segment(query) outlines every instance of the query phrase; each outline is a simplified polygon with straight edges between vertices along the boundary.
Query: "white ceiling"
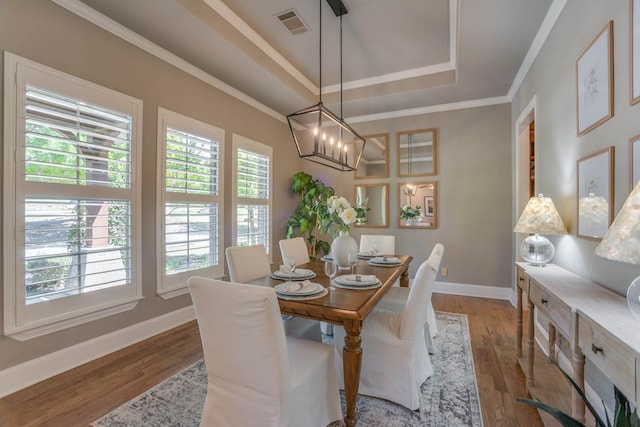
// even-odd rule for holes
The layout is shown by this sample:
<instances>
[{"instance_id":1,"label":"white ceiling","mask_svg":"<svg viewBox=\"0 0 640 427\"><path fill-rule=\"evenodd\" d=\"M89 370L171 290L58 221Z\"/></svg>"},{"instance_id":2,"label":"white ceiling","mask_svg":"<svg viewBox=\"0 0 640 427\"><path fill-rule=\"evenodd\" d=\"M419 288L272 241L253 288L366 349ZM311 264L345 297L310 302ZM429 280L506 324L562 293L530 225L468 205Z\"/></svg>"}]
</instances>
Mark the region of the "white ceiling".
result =
<instances>
[{"instance_id":1,"label":"white ceiling","mask_svg":"<svg viewBox=\"0 0 640 427\"><path fill-rule=\"evenodd\" d=\"M404 111L464 102L506 97L545 18L552 8L552 0L343 0L349 12L343 18L343 115L345 119L402 115ZM322 96L325 103L333 112L340 113L340 63L339 20L323 0L82 0L53 0L71 9L86 5L116 22L176 56L281 114L285 115L318 102L319 91L319 11L322 7ZM276 14L294 8L310 31L292 36L277 18Z\"/></svg>"}]
</instances>

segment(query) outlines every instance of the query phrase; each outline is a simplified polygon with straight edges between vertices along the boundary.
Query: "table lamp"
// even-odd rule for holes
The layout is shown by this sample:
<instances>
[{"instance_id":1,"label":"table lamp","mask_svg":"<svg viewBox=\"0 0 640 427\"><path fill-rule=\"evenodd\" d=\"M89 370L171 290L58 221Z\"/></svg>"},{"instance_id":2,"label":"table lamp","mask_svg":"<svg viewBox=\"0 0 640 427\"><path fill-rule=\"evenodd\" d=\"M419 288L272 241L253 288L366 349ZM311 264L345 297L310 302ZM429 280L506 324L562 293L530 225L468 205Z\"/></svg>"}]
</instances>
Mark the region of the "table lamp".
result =
<instances>
[{"instance_id":1,"label":"table lamp","mask_svg":"<svg viewBox=\"0 0 640 427\"><path fill-rule=\"evenodd\" d=\"M640 264L640 181L629 195L620 211L595 251L596 255L612 260L622 262L633 264ZM640 319L640 276L632 281L627 292L627 302L631 311L636 318Z\"/></svg>"},{"instance_id":2,"label":"table lamp","mask_svg":"<svg viewBox=\"0 0 640 427\"><path fill-rule=\"evenodd\" d=\"M540 234L552 235L567 234L567 231L551 199L540 194L538 196L530 198L513 231L519 233L523 233L534 234L524 239L521 244L520 249L522 258L530 264L536 266L543 266L552 259L555 253L555 249L552 243Z\"/></svg>"}]
</instances>

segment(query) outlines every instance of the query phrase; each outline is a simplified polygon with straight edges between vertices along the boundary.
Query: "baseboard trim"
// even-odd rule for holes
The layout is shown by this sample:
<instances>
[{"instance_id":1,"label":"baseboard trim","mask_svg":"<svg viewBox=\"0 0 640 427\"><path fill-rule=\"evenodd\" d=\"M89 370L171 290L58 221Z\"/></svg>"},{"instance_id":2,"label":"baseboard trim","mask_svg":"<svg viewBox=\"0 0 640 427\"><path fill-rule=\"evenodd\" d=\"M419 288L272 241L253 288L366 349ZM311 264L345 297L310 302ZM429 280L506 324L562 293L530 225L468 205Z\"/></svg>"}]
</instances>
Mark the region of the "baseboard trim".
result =
<instances>
[{"instance_id":1,"label":"baseboard trim","mask_svg":"<svg viewBox=\"0 0 640 427\"><path fill-rule=\"evenodd\" d=\"M63 349L0 371L0 398L74 368L178 326L195 319L195 312L193 306L189 306L148 320Z\"/></svg>"},{"instance_id":2,"label":"baseboard trim","mask_svg":"<svg viewBox=\"0 0 640 427\"><path fill-rule=\"evenodd\" d=\"M438 293L485 298L505 300L511 300L510 294L512 289L505 287L490 286L467 284L463 284L447 282L441 282L435 281L433 292Z\"/></svg>"}]
</instances>

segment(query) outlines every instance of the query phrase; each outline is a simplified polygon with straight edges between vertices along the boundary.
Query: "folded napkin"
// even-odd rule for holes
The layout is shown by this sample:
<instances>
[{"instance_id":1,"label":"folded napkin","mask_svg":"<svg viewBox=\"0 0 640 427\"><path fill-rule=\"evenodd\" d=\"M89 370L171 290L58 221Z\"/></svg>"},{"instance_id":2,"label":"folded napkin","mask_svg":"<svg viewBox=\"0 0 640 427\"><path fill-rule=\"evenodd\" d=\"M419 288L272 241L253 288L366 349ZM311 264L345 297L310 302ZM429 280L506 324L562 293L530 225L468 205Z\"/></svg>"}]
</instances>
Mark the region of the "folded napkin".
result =
<instances>
[{"instance_id":1,"label":"folded napkin","mask_svg":"<svg viewBox=\"0 0 640 427\"><path fill-rule=\"evenodd\" d=\"M274 273L280 276L284 276L286 277L290 276L295 277L300 277L307 276L310 274L309 270L303 269L297 269L293 272L288 272L285 267L284 265L280 265L280 269Z\"/></svg>"},{"instance_id":2,"label":"folded napkin","mask_svg":"<svg viewBox=\"0 0 640 427\"><path fill-rule=\"evenodd\" d=\"M375 275L345 275L341 276L338 276L337 281L347 284L363 284L361 285L376 283L379 281Z\"/></svg>"},{"instance_id":3,"label":"folded napkin","mask_svg":"<svg viewBox=\"0 0 640 427\"><path fill-rule=\"evenodd\" d=\"M291 294L308 294L316 292L320 290L320 286L316 283L310 282L309 280L305 280L300 282L289 282L283 283L277 286L277 291L284 293Z\"/></svg>"},{"instance_id":4,"label":"folded napkin","mask_svg":"<svg viewBox=\"0 0 640 427\"><path fill-rule=\"evenodd\" d=\"M378 263L400 263L401 261L399 258L395 257L376 257L371 259L371 262Z\"/></svg>"}]
</instances>

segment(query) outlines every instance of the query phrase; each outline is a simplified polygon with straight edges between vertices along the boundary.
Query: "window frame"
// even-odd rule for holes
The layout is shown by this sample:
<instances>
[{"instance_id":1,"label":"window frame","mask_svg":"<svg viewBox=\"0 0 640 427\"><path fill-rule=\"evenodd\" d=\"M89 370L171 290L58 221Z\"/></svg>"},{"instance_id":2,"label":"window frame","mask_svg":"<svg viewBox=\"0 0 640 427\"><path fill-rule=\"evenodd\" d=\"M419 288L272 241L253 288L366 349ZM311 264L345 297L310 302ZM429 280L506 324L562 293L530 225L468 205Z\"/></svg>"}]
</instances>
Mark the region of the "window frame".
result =
<instances>
[{"instance_id":1,"label":"window frame","mask_svg":"<svg viewBox=\"0 0 640 427\"><path fill-rule=\"evenodd\" d=\"M4 192L3 215L3 278L4 334L14 340L23 341L133 309L143 297L141 274L140 194L141 186L140 181L143 101L4 51L4 155L3 188ZM26 305L24 272L25 268L25 235L18 232L24 229L24 202L29 197L62 196L56 192L28 193L24 180L16 175L23 167L18 162L24 162L25 133L26 111L26 85L33 85L58 94L122 112L131 116L132 123L131 138L131 185L129 189L118 189L131 202L131 282L125 286L119 286ZM91 191L87 187L86 195L90 198ZM78 199L75 195L69 199Z\"/></svg>"},{"instance_id":2,"label":"window frame","mask_svg":"<svg viewBox=\"0 0 640 427\"><path fill-rule=\"evenodd\" d=\"M157 294L165 299L189 293L187 281L190 276L199 275L215 278L220 278L224 276L225 259L224 252L224 164L225 130L162 107L158 107L157 152L157 231L157 248L156 252L157 276ZM183 202L199 200L212 199L218 204L218 240L217 245L218 261L216 265L204 268L177 273L168 277L165 273L165 204L169 201L178 201ZM216 196L207 195L203 196L179 193L166 192L166 134L169 127L203 137L218 141L219 145L218 182L218 192Z\"/></svg>"},{"instance_id":3,"label":"window frame","mask_svg":"<svg viewBox=\"0 0 640 427\"><path fill-rule=\"evenodd\" d=\"M273 164L274 160L273 153L273 147L234 133L232 137L232 148L233 152L232 161L232 204L231 208L232 216L232 233L233 245L238 245L238 235L237 237L238 226L237 209L239 204L259 204L268 206L269 214L269 235L268 239L269 243L265 247L268 255L269 263L273 262ZM257 154L269 157L270 164L269 171L269 199L246 198L238 196L238 150L240 149L253 152Z\"/></svg>"}]
</instances>

